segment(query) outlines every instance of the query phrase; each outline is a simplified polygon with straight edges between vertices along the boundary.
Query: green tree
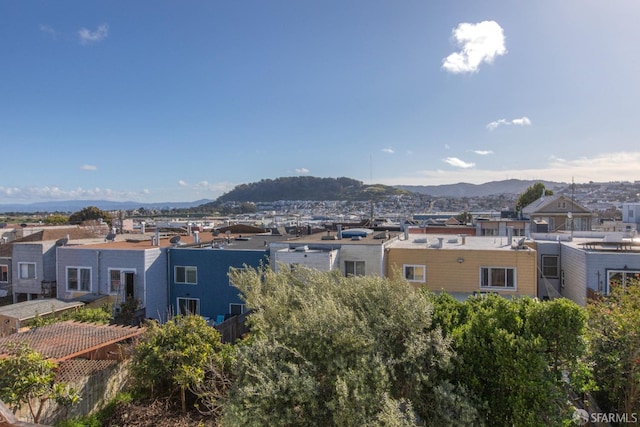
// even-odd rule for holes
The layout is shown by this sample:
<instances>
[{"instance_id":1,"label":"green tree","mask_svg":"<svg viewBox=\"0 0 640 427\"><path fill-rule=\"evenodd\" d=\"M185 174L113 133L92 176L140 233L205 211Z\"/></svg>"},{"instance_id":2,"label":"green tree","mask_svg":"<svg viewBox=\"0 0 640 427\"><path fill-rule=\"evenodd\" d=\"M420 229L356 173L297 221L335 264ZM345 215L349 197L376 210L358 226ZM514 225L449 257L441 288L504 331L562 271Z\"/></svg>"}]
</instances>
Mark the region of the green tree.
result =
<instances>
[{"instance_id":1,"label":"green tree","mask_svg":"<svg viewBox=\"0 0 640 427\"><path fill-rule=\"evenodd\" d=\"M44 223L50 225L56 225L67 224L69 220L69 217L64 215L58 214L50 214L52 215L48 215L44 220Z\"/></svg>"},{"instance_id":2,"label":"green tree","mask_svg":"<svg viewBox=\"0 0 640 427\"><path fill-rule=\"evenodd\" d=\"M521 209L532 203L544 195L546 196L553 195L553 191L546 189L543 183L539 182L531 186L526 189L523 193L518 196L515 207L516 211L520 211Z\"/></svg>"},{"instance_id":3,"label":"green tree","mask_svg":"<svg viewBox=\"0 0 640 427\"><path fill-rule=\"evenodd\" d=\"M611 287L611 295L588 302L588 317L589 357L593 365L593 376L599 390L595 394L598 402L604 412L633 413L640 413L640 285L636 284L624 287L619 284Z\"/></svg>"},{"instance_id":4,"label":"green tree","mask_svg":"<svg viewBox=\"0 0 640 427\"><path fill-rule=\"evenodd\" d=\"M72 213L69 218L69 223L74 224L80 224L84 221L91 220L101 220L110 225L112 221L112 218L109 213L105 212L94 206L90 206L82 209L82 210Z\"/></svg>"},{"instance_id":5,"label":"green tree","mask_svg":"<svg viewBox=\"0 0 640 427\"><path fill-rule=\"evenodd\" d=\"M567 396L562 379L557 374L557 366L574 366L583 353L582 334L585 318L579 307L568 301L539 302L529 298L521 298L512 300L496 295L472 297L460 303L450 296L441 294L431 297L435 304L434 324L441 328L446 336L451 338L455 354L452 382L468 389L475 400L475 405L483 415L485 424L495 426L534 426L546 424L558 425L570 418L571 408L566 404Z\"/></svg>"},{"instance_id":6,"label":"green tree","mask_svg":"<svg viewBox=\"0 0 640 427\"><path fill-rule=\"evenodd\" d=\"M19 409L26 404L35 423L39 423L46 402L52 400L61 405L67 406L78 402L81 398L76 391L63 383L55 381L55 372L57 365L26 345L17 345L11 349L11 355L5 358L0 359L0 398L11 407L14 411Z\"/></svg>"},{"instance_id":7,"label":"green tree","mask_svg":"<svg viewBox=\"0 0 640 427\"><path fill-rule=\"evenodd\" d=\"M182 410L186 411L188 398L198 398L189 390L206 379L207 370L212 363L220 368L225 369L232 365L232 353L229 345L221 343L219 331L207 324L206 320L200 316L190 315L186 316L178 316L161 325L154 322L150 323L132 357L131 372L137 387L150 393L151 397L170 396L179 391Z\"/></svg>"},{"instance_id":8,"label":"green tree","mask_svg":"<svg viewBox=\"0 0 640 427\"><path fill-rule=\"evenodd\" d=\"M244 294L248 305L255 310L250 316L251 338L238 348L238 377L224 410L223 425L413 425L420 420L439 425L456 425L473 423L477 415L464 393L447 382L444 378L451 367L449 344L431 322L432 305L424 296L414 291L401 279L393 280L377 277L343 277L337 272L321 272L304 268L276 273L267 268L263 270L246 270L235 272L232 281Z\"/></svg>"}]
</instances>

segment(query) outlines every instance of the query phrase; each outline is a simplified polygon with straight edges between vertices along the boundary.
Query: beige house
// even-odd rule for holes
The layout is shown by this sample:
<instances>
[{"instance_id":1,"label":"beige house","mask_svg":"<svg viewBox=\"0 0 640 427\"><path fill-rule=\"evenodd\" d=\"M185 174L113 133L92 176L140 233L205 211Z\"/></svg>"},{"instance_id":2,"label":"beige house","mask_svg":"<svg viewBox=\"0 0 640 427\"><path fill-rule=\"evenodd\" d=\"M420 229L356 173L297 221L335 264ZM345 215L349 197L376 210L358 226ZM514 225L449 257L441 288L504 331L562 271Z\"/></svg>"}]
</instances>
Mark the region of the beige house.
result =
<instances>
[{"instance_id":1,"label":"beige house","mask_svg":"<svg viewBox=\"0 0 640 427\"><path fill-rule=\"evenodd\" d=\"M522 209L522 215L531 221L531 231L535 233L552 233L562 231L590 231L592 228L592 212L564 195L554 195L542 197Z\"/></svg>"},{"instance_id":2,"label":"beige house","mask_svg":"<svg viewBox=\"0 0 640 427\"><path fill-rule=\"evenodd\" d=\"M454 237L445 235L440 237L410 238L390 242L386 250L386 270L389 277L400 274L411 284L417 288L422 287L435 291L444 291L461 298L474 294L491 292L506 296L537 296L537 255L535 249L524 243L524 238L465 236Z\"/></svg>"}]
</instances>

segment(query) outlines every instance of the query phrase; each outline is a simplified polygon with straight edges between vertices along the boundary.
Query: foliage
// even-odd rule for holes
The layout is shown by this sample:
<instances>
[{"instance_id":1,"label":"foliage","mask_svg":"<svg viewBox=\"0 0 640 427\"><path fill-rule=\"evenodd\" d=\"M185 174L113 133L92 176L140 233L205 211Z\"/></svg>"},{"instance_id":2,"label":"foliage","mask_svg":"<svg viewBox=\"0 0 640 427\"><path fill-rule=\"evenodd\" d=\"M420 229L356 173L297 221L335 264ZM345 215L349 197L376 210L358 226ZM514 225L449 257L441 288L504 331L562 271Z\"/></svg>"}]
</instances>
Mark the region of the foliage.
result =
<instances>
[{"instance_id":1,"label":"foliage","mask_svg":"<svg viewBox=\"0 0 640 427\"><path fill-rule=\"evenodd\" d=\"M77 403L80 399L77 391L60 382L55 382L55 375L56 363L46 359L39 353L25 345L17 345L12 348L12 354L8 357L0 359L0 398L15 411L26 404L29 409L35 423L39 422L45 402L53 399L60 405L66 406Z\"/></svg>"},{"instance_id":2,"label":"foliage","mask_svg":"<svg viewBox=\"0 0 640 427\"><path fill-rule=\"evenodd\" d=\"M136 298L128 298L119 305L117 312L114 319L115 323L123 325L133 325L135 316L137 310L141 308L142 304L140 300Z\"/></svg>"},{"instance_id":3,"label":"foliage","mask_svg":"<svg viewBox=\"0 0 640 427\"><path fill-rule=\"evenodd\" d=\"M383 196L391 195L406 194L407 192L396 188L382 185L366 186L360 181L344 177L338 178L322 178L307 176L283 177L275 179L263 179L258 182L238 185L231 191L219 197L215 204L234 201L250 201L254 202L263 201L292 200L369 200L373 197L379 198Z\"/></svg>"},{"instance_id":4,"label":"foliage","mask_svg":"<svg viewBox=\"0 0 640 427\"><path fill-rule=\"evenodd\" d=\"M61 422L56 423L55 427L101 427L109 420L118 406L127 404L132 401L132 395L129 393L123 392L125 393L119 393L100 410L97 412L87 416L79 416L60 421Z\"/></svg>"},{"instance_id":5,"label":"foliage","mask_svg":"<svg viewBox=\"0 0 640 427\"><path fill-rule=\"evenodd\" d=\"M375 277L343 277L337 272L323 272L302 268L276 273L267 268L263 270L242 270L234 273L233 282L245 295L247 304L255 310L249 317L252 333L248 341L238 347L238 378L224 409L223 425L414 425L420 418L436 425L456 425L473 423L477 415L463 391L446 382L445 378L451 366L448 342L431 324L432 305L428 300L408 287L404 281Z\"/></svg>"},{"instance_id":6,"label":"foliage","mask_svg":"<svg viewBox=\"0 0 640 427\"><path fill-rule=\"evenodd\" d=\"M442 328L445 335L452 338L453 348L456 354L451 381L467 388L474 397L476 406L484 416L484 423L494 426L560 424L570 416L564 384L558 372L560 368L577 365L585 347L581 341L585 323L585 316L580 307L567 300L540 302L527 298L510 300L497 295L472 297L463 302L457 301L448 295L440 294L430 297L435 304L434 324Z\"/></svg>"},{"instance_id":7,"label":"foliage","mask_svg":"<svg viewBox=\"0 0 640 427\"><path fill-rule=\"evenodd\" d=\"M544 195L547 196L553 195L553 191L546 189L543 183L537 182L532 186L528 187L517 199L515 207L516 211L519 211L523 208L532 203Z\"/></svg>"},{"instance_id":8,"label":"foliage","mask_svg":"<svg viewBox=\"0 0 640 427\"><path fill-rule=\"evenodd\" d=\"M80 224L84 221L93 220L101 220L110 225L111 225L112 219L110 214L94 206L90 206L82 209L82 210L72 213L69 217L68 222L71 224Z\"/></svg>"},{"instance_id":9,"label":"foliage","mask_svg":"<svg viewBox=\"0 0 640 427\"><path fill-rule=\"evenodd\" d=\"M161 325L151 321L132 357L131 373L137 387L149 393L151 397L172 396L175 392L180 392L182 408L186 410L187 398L197 399L189 389L206 380L207 369L212 363L222 369L229 367L232 361L232 353L229 345L221 343L218 331L212 327L201 316L190 315L186 316L178 316Z\"/></svg>"},{"instance_id":10,"label":"foliage","mask_svg":"<svg viewBox=\"0 0 640 427\"><path fill-rule=\"evenodd\" d=\"M635 413L640 413L640 286L634 285L624 287L620 285L612 286L610 295L597 300L590 301L587 307L589 315L588 326L588 335L590 339L590 359L593 364L594 379L599 389L595 394L601 408L606 412L613 412L630 414Z\"/></svg>"},{"instance_id":11,"label":"foliage","mask_svg":"<svg viewBox=\"0 0 640 427\"><path fill-rule=\"evenodd\" d=\"M70 320L80 322L102 324L110 324L113 318L113 309L111 304L104 304L103 306L96 308L92 308L84 306L74 310L69 310L49 316L44 317L37 314L29 323L29 327L40 327L58 322Z\"/></svg>"},{"instance_id":12,"label":"foliage","mask_svg":"<svg viewBox=\"0 0 640 427\"><path fill-rule=\"evenodd\" d=\"M69 221L69 217L65 215L59 214L53 214L46 216L46 217L43 222L48 225L58 225L67 224Z\"/></svg>"}]
</instances>

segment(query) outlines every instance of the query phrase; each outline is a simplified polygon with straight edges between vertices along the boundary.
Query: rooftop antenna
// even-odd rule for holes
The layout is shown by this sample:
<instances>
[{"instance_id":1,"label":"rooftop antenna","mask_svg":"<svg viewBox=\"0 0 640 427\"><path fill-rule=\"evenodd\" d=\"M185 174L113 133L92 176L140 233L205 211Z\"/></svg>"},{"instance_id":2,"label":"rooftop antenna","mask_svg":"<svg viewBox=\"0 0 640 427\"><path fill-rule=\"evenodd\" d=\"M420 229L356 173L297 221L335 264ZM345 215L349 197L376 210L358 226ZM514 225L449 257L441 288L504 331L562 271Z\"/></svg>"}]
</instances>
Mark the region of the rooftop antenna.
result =
<instances>
[{"instance_id":1,"label":"rooftop antenna","mask_svg":"<svg viewBox=\"0 0 640 427\"><path fill-rule=\"evenodd\" d=\"M572 186L571 205L571 209L569 213L569 217L571 225L571 240L573 240L574 226L573 212L574 208L574 197L575 187L574 178L572 175Z\"/></svg>"}]
</instances>

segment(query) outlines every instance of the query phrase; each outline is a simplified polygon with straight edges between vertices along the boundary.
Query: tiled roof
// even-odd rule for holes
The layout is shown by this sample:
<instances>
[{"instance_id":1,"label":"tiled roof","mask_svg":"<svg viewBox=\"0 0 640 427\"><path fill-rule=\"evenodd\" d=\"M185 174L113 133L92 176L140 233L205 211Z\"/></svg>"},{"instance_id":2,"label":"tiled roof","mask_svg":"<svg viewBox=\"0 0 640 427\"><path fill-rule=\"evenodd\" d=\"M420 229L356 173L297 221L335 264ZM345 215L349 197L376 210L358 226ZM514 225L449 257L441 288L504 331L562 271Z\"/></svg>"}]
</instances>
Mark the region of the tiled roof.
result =
<instances>
[{"instance_id":1,"label":"tiled roof","mask_svg":"<svg viewBox=\"0 0 640 427\"><path fill-rule=\"evenodd\" d=\"M86 353L120 341L140 335L144 330L143 328L108 325L100 325L70 321L65 321L32 329L28 331L14 334L0 339L0 355L7 353L8 347L11 343L25 343L46 357L60 361L70 359Z\"/></svg>"}]
</instances>

